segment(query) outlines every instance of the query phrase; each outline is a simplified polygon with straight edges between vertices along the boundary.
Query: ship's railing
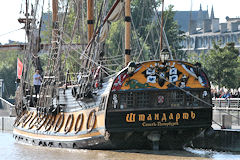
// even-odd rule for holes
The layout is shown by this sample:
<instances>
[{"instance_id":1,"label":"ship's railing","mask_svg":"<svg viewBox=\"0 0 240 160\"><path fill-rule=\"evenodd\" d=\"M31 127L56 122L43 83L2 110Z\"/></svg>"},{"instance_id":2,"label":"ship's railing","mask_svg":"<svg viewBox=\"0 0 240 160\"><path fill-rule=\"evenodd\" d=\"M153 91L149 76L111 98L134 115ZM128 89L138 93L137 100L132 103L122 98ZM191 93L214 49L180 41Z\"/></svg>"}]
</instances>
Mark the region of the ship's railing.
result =
<instances>
[{"instance_id":1,"label":"ship's railing","mask_svg":"<svg viewBox=\"0 0 240 160\"><path fill-rule=\"evenodd\" d=\"M67 73L66 79L66 83L73 84L78 83L83 79L87 78L91 75L84 75L77 73Z\"/></svg>"},{"instance_id":2,"label":"ship's railing","mask_svg":"<svg viewBox=\"0 0 240 160\"><path fill-rule=\"evenodd\" d=\"M213 121L224 128L240 128L240 98L213 98L212 101L213 105L214 103L213 112Z\"/></svg>"},{"instance_id":3,"label":"ship's railing","mask_svg":"<svg viewBox=\"0 0 240 160\"><path fill-rule=\"evenodd\" d=\"M12 104L6 100L1 97L0 98L0 104L1 108L0 109L7 111L9 114L9 116L15 116L16 114L15 109L15 105Z\"/></svg>"}]
</instances>

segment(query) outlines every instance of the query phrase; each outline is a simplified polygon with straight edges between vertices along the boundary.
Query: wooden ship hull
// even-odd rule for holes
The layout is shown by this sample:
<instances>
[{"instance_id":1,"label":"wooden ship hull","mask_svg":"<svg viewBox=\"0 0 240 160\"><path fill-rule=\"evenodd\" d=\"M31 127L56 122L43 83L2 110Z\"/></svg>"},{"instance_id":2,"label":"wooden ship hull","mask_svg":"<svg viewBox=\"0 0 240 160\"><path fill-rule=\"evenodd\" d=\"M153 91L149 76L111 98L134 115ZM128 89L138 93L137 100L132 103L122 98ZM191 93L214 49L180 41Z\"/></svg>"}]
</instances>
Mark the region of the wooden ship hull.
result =
<instances>
[{"instance_id":1,"label":"wooden ship hull","mask_svg":"<svg viewBox=\"0 0 240 160\"><path fill-rule=\"evenodd\" d=\"M102 149L151 149L152 147L164 149L177 149L182 148L184 144L188 142L197 135L210 127L212 123L212 111L210 91L210 85L205 73L197 67L186 62L169 60L165 62L159 61L151 61L134 64L134 70L128 66L112 78L104 80L101 88L96 90L92 97L87 99L81 99L79 94L78 85L71 85L59 88L59 98L52 101L54 108L47 110L42 107L35 108L30 107L21 114L15 121L13 135L16 140L36 145L73 148Z\"/></svg>"},{"instance_id":2,"label":"wooden ship hull","mask_svg":"<svg viewBox=\"0 0 240 160\"><path fill-rule=\"evenodd\" d=\"M33 117L33 118L27 118L26 120L30 119L29 122L22 123L16 124L13 133L14 138L18 141L35 145L44 146L66 148L94 148L100 144L105 142L103 129L104 129L103 125L100 123L104 121L104 114L95 115L95 113L88 110L83 112L77 111L79 112L74 112L62 113L55 116L51 116L45 117L41 120L38 121L41 123L34 125L34 118L34 116L37 122L37 113L34 109L33 111L29 111L25 113L26 117ZM92 116L96 116L96 120L93 128L87 128L87 115L91 112ZM49 123L47 126L47 121ZM58 125L55 123L58 122ZM55 118L55 122L53 121ZM90 118L89 124L91 120Z\"/></svg>"}]
</instances>

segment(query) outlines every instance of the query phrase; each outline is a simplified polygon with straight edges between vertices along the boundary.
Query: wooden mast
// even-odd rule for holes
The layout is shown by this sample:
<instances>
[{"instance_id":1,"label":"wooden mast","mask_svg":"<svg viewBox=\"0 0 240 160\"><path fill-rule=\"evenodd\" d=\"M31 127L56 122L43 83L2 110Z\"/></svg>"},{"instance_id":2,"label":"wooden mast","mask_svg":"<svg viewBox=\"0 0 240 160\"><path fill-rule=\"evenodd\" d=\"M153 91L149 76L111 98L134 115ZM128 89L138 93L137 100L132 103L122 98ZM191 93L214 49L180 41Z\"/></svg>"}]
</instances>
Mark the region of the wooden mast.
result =
<instances>
[{"instance_id":1,"label":"wooden mast","mask_svg":"<svg viewBox=\"0 0 240 160\"><path fill-rule=\"evenodd\" d=\"M164 20L163 22L164 14L164 0L162 0L162 6L161 19L161 27L160 40L160 56L163 48L163 41L162 43L163 39L163 26ZM161 56L160 57L161 59Z\"/></svg>"},{"instance_id":2,"label":"wooden mast","mask_svg":"<svg viewBox=\"0 0 240 160\"><path fill-rule=\"evenodd\" d=\"M90 42L93 36L94 30L94 0L87 0L87 16L88 32L88 42Z\"/></svg>"},{"instance_id":3,"label":"wooden mast","mask_svg":"<svg viewBox=\"0 0 240 160\"><path fill-rule=\"evenodd\" d=\"M130 46L131 30L131 11L130 4L131 0L126 0L125 3L125 66L127 66L131 59L130 55L131 51Z\"/></svg>"},{"instance_id":4,"label":"wooden mast","mask_svg":"<svg viewBox=\"0 0 240 160\"><path fill-rule=\"evenodd\" d=\"M28 42L29 40L29 30L28 17L28 0L26 0L25 4L26 2L26 11L25 15L26 19L25 28L27 34Z\"/></svg>"},{"instance_id":5,"label":"wooden mast","mask_svg":"<svg viewBox=\"0 0 240 160\"><path fill-rule=\"evenodd\" d=\"M58 15L57 17L58 11L58 0L52 0L52 13L53 11L52 15L53 13L52 18L53 25L52 36L52 46L55 50L56 52L57 50L57 44L58 28Z\"/></svg>"}]
</instances>

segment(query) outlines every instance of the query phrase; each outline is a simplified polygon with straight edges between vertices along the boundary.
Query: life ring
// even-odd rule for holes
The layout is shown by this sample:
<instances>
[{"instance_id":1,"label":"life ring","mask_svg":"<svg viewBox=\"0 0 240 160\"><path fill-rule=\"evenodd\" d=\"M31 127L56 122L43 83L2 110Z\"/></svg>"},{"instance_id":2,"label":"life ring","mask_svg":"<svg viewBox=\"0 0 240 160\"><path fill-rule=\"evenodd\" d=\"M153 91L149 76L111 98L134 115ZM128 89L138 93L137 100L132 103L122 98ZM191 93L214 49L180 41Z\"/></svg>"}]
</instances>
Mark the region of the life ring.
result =
<instances>
[{"instance_id":1,"label":"life ring","mask_svg":"<svg viewBox=\"0 0 240 160\"><path fill-rule=\"evenodd\" d=\"M48 118L49 117L44 115L43 117L40 117L40 121L35 125L37 131L38 130L41 128Z\"/></svg>"},{"instance_id":2,"label":"life ring","mask_svg":"<svg viewBox=\"0 0 240 160\"><path fill-rule=\"evenodd\" d=\"M28 126L28 129L34 128L33 127L37 121L38 119L38 117L37 112L34 117L30 122Z\"/></svg>"},{"instance_id":3,"label":"life ring","mask_svg":"<svg viewBox=\"0 0 240 160\"><path fill-rule=\"evenodd\" d=\"M44 117L43 113L42 115L41 113L39 116L38 114L37 120L34 124L35 127L38 128L38 126L42 121Z\"/></svg>"},{"instance_id":4,"label":"life ring","mask_svg":"<svg viewBox=\"0 0 240 160\"><path fill-rule=\"evenodd\" d=\"M54 124L55 120L55 116L49 116L47 121L45 125L45 131L49 131Z\"/></svg>"},{"instance_id":5,"label":"life ring","mask_svg":"<svg viewBox=\"0 0 240 160\"><path fill-rule=\"evenodd\" d=\"M20 123L24 123L27 118L28 118L30 114L26 113L19 121L19 122L18 126Z\"/></svg>"},{"instance_id":6,"label":"life ring","mask_svg":"<svg viewBox=\"0 0 240 160\"><path fill-rule=\"evenodd\" d=\"M19 122L22 117L24 116L25 112L22 112L15 120L14 124L12 125L15 127L16 127L21 123Z\"/></svg>"},{"instance_id":7,"label":"life ring","mask_svg":"<svg viewBox=\"0 0 240 160\"><path fill-rule=\"evenodd\" d=\"M72 127L72 126L74 119L73 114L70 114L67 119L64 130L65 134L67 134L70 130ZM68 128L68 126L69 120L70 122L70 124ZM70 120L71 120L72 121L70 121Z\"/></svg>"},{"instance_id":8,"label":"life ring","mask_svg":"<svg viewBox=\"0 0 240 160\"><path fill-rule=\"evenodd\" d=\"M26 124L31 120L33 116L33 112L30 112L29 116L28 117L22 124L22 128L25 127Z\"/></svg>"},{"instance_id":9,"label":"life ring","mask_svg":"<svg viewBox=\"0 0 240 160\"><path fill-rule=\"evenodd\" d=\"M76 135L80 130L81 130L83 122L84 117L83 113L82 113L78 115L75 125L74 130Z\"/></svg>"},{"instance_id":10,"label":"life ring","mask_svg":"<svg viewBox=\"0 0 240 160\"><path fill-rule=\"evenodd\" d=\"M88 133L90 133L93 129L95 125L96 121L96 113L95 112L97 111L93 110L89 113L89 115L87 121L87 123L86 128Z\"/></svg>"},{"instance_id":11,"label":"life ring","mask_svg":"<svg viewBox=\"0 0 240 160\"><path fill-rule=\"evenodd\" d=\"M38 115L40 114L37 114L36 121L33 121L35 122L31 124L36 127L37 129L40 122L41 122L43 117L42 118L42 114Z\"/></svg>"},{"instance_id":12,"label":"life ring","mask_svg":"<svg viewBox=\"0 0 240 160\"><path fill-rule=\"evenodd\" d=\"M14 122L13 126L16 127L19 125L19 120L21 117L21 115L17 117L16 118Z\"/></svg>"},{"instance_id":13,"label":"life ring","mask_svg":"<svg viewBox=\"0 0 240 160\"><path fill-rule=\"evenodd\" d=\"M54 130L54 132L58 132L61 128L63 124L64 120L64 114L61 114L58 118L55 125ZM60 120L61 120L61 121L60 122Z\"/></svg>"}]
</instances>

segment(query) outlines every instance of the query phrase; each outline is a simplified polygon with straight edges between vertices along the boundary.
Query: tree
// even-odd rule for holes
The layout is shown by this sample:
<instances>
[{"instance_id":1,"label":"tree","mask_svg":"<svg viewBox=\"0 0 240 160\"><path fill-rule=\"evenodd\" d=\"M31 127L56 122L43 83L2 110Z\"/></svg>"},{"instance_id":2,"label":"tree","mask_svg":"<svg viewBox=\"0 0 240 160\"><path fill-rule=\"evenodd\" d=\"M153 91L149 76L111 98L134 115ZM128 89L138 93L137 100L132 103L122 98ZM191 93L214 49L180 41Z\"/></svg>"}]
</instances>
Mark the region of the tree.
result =
<instances>
[{"instance_id":1,"label":"tree","mask_svg":"<svg viewBox=\"0 0 240 160\"><path fill-rule=\"evenodd\" d=\"M179 42L183 40L186 37L182 36L183 33L185 33L178 28L180 28L178 24L174 19L175 12L173 10L174 5L169 5L167 11L164 11L167 13L164 13L166 21L165 28L164 28L166 32L167 38L171 49L173 53L176 53L172 56L175 56L175 59L179 59L182 60L186 58L186 54L184 54L184 52L180 50L183 47L179 45Z\"/></svg>"},{"instance_id":2,"label":"tree","mask_svg":"<svg viewBox=\"0 0 240 160\"><path fill-rule=\"evenodd\" d=\"M221 43L220 45L219 43L218 45L214 43L213 50L212 48L206 56L206 61L204 62L204 66L206 70L208 73L209 77L212 82L220 87L226 86L224 87L229 88L238 88L239 86L239 73L236 71L239 71L240 65L239 60L238 62L239 56L239 52L234 46L236 45L233 43L227 43L225 47L224 48L220 48Z\"/></svg>"},{"instance_id":3,"label":"tree","mask_svg":"<svg viewBox=\"0 0 240 160\"><path fill-rule=\"evenodd\" d=\"M159 22L158 17L156 17L155 9L159 8L160 4L161 4L159 0L149 1L136 0L131 2L132 27L132 34L131 38L132 44L131 42L132 56L133 60L139 61L138 56L140 54L140 60L144 60L155 59L155 54L160 53L159 41L160 39L160 26ZM174 19L174 14L176 14L172 11L173 7L172 5L164 13L165 17L164 19L165 27L166 35L167 35L170 46L173 52L178 52L174 55L177 55L176 58L182 59L183 53L178 50L182 47L179 45L179 41L183 38L179 34L181 32L177 23ZM113 22L108 39L106 44L109 52L114 55L119 54L117 55L124 53L120 51L118 46L123 47L124 38L120 37L124 35L124 23L120 22L116 22L117 24L116 26ZM110 4L114 3L112 0Z\"/></svg>"},{"instance_id":4,"label":"tree","mask_svg":"<svg viewBox=\"0 0 240 160\"><path fill-rule=\"evenodd\" d=\"M16 73L17 61L18 53L15 51L1 51L0 54L0 60L1 58L0 65L0 79L3 79L4 81L5 86L4 89L5 91L4 98L8 98L15 95L16 85L15 80L16 82Z\"/></svg>"}]
</instances>

